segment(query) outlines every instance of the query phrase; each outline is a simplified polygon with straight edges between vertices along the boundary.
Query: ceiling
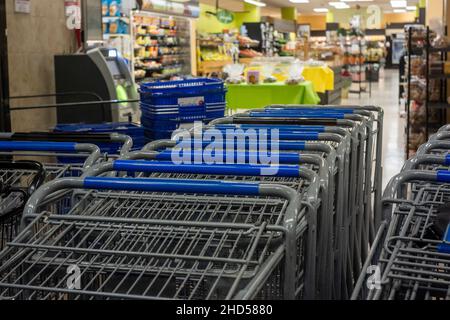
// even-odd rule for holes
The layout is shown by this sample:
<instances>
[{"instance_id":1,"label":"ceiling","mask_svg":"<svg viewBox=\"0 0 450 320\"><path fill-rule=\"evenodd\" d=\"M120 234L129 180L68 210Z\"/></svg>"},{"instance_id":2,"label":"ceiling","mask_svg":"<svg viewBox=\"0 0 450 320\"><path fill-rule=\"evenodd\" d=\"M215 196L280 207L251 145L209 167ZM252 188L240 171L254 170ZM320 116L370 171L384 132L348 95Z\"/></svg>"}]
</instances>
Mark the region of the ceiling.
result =
<instances>
[{"instance_id":1,"label":"ceiling","mask_svg":"<svg viewBox=\"0 0 450 320\"><path fill-rule=\"evenodd\" d=\"M324 7L335 10L334 8L328 5L328 1L341 1L339 0L331 0L327 1L323 0L309 0L309 3L296 4L291 2L288 0L261 0L270 6L281 7L290 7L294 6L297 7L299 13L314 13L313 8ZM370 5L377 5L381 7L383 11L388 12L392 12L393 9L390 4L390 0L374 0L370 2L365 1L349 2L348 3L353 9L356 5L360 5L362 7L366 7ZM409 6L416 5L419 0L407 0Z\"/></svg>"}]
</instances>

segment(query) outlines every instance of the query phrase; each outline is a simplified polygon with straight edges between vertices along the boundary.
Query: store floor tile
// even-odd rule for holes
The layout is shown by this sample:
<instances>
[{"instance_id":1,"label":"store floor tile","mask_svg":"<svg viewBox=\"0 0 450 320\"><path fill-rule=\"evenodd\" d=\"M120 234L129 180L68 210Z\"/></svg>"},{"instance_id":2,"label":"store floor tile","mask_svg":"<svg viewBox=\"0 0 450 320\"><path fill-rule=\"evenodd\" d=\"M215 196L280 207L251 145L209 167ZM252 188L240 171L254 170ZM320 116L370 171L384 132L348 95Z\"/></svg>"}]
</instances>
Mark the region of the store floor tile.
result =
<instances>
[{"instance_id":1,"label":"store floor tile","mask_svg":"<svg viewBox=\"0 0 450 320\"><path fill-rule=\"evenodd\" d=\"M383 189L392 177L399 173L405 161L405 119L400 117L400 110L398 101L399 79L399 75L397 70L381 70L379 83L372 83L372 94L370 98L367 93L363 93L360 98L355 94L350 94L348 99L343 99L342 104L369 105L376 105L384 108L385 113L383 152L383 164L384 168L383 181Z\"/></svg>"}]
</instances>

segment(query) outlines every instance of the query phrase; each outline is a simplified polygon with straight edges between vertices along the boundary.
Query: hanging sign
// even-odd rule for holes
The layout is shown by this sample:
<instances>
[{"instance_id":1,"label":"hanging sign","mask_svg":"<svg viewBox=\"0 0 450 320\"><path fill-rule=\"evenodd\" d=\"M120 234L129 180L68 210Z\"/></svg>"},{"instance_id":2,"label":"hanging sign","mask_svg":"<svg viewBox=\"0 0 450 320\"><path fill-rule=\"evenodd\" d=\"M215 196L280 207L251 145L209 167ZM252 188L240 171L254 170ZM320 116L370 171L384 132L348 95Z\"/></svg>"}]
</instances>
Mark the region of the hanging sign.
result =
<instances>
[{"instance_id":1,"label":"hanging sign","mask_svg":"<svg viewBox=\"0 0 450 320\"><path fill-rule=\"evenodd\" d=\"M224 24L229 24L233 22L234 20L234 14L231 12L227 10L218 10L217 14L216 18L217 16L218 21Z\"/></svg>"},{"instance_id":2,"label":"hanging sign","mask_svg":"<svg viewBox=\"0 0 450 320\"><path fill-rule=\"evenodd\" d=\"M23 13L30 14L31 12L31 0L15 0L15 12L18 13Z\"/></svg>"}]
</instances>

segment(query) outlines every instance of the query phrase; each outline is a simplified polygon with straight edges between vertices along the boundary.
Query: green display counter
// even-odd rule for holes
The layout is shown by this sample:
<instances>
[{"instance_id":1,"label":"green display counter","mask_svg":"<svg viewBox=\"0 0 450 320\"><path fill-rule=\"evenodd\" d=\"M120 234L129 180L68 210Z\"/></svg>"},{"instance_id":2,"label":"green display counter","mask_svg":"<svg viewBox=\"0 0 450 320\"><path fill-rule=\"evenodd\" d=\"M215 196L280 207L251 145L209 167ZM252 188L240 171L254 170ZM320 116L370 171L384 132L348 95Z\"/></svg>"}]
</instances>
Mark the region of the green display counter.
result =
<instances>
[{"instance_id":1,"label":"green display counter","mask_svg":"<svg viewBox=\"0 0 450 320\"><path fill-rule=\"evenodd\" d=\"M320 98L314 90L312 83L308 81L302 83L297 85L287 85L283 83L261 84L256 85L240 84L231 84L227 85L228 89L227 98L227 108L232 110L241 109L256 109L263 108L270 105L277 104L310 104L314 105L320 103Z\"/></svg>"}]
</instances>

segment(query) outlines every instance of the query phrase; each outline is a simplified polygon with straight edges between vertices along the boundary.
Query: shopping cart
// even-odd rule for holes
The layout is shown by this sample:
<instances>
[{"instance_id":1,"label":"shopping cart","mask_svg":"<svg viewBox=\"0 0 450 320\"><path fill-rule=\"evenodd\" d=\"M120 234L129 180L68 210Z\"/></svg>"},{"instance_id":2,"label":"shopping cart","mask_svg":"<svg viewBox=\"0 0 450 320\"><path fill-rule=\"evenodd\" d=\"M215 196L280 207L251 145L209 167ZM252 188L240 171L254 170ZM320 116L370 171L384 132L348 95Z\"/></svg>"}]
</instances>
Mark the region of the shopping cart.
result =
<instances>
[{"instance_id":1,"label":"shopping cart","mask_svg":"<svg viewBox=\"0 0 450 320\"><path fill-rule=\"evenodd\" d=\"M298 165L281 165L277 167L277 173L266 175L272 167L265 165L259 165L237 164L233 165L217 164L176 164L171 161L148 161L118 160L111 163L101 163L85 173L86 176L93 175L101 176L110 171L127 172L131 176L135 172L150 174L149 178L180 179L215 181L260 182L267 184L283 185L292 188L302 195L302 203L305 213L301 215L307 217L308 225L308 247L306 252L296 252L297 255L304 254L306 259L306 271L298 273L296 296L311 299L316 296L315 287L316 228L317 212L323 204L325 208L328 189L320 188L320 181L314 172ZM168 154L148 153L144 157L152 159L164 157ZM182 216L178 219L187 220L191 219L195 220L199 217ZM305 259L304 257L298 256L298 260ZM142 175L136 176L142 178Z\"/></svg>"},{"instance_id":2,"label":"shopping cart","mask_svg":"<svg viewBox=\"0 0 450 320\"><path fill-rule=\"evenodd\" d=\"M316 150L322 153L327 152L326 159L332 161L332 166L329 166L330 174L334 177L339 175L340 179L335 182L342 184L340 191L344 189L343 175L345 162L344 161L347 144L343 142L343 138L339 134L329 133L318 134L313 132L294 132L296 133L282 132L277 138L285 140L278 141L277 146L282 150ZM333 234L341 234L337 230L334 232L333 218L340 223L342 215L340 211L337 215L330 214L326 206L323 206L320 214L318 223L319 227L318 233L320 238L319 245L321 254L318 263L319 267L318 271L322 298L327 299L331 298L331 290L332 286L338 284L339 280L333 282L334 273L333 268L334 254L333 249ZM242 141L242 144L236 143L224 140L223 150L227 148L231 145L237 148L243 147L246 151L255 151L256 154L260 151L258 143L254 143L250 141ZM187 149L194 149L198 147L196 142L191 140L187 145L183 146ZM182 133L174 135L172 143L177 143L178 137L184 138ZM199 144L201 150L209 144L206 139ZM155 142L153 147L163 147L165 142ZM292 141L296 139L299 140L314 140L321 142ZM344 205L339 202L337 206L343 210ZM342 246L339 250L347 250L347 246ZM335 164L337 159L339 159L339 169ZM334 188L334 180L328 181ZM339 231L344 228L339 225L336 227ZM333 208L333 203L331 202L328 207ZM193 130L191 135L196 136ZM328 158L331 153L332 159ZM323 197L321 201L326 201ZM181 145L184 142L179 141ZM324 144L326 142L332 145ZM332 213L335 210L331 209Z\"/></svg>"},{"instance_id":3,"label":"shopping cart","mask_svg":"<svg viewBox=\"0 0 450 320\"><path fill-rule=\"evenodd\" d=\"M383 202L384 214L385 221L378 234L377 241L372 246L371 253L364 266L364 270L368 270L371 276L368 287L363 284L368 275L364 273L359 279L351 299L406 299L411 300L434 299L450 299L450 280L449 276L450 264L450 219L448 211L450 184L450 173L448 169L450 161L448 151L450 146L444 141L439 141L435 137L431 137L429 142L421 146L416 156L407 161L400 174L393 178L386 189Z\"/></svg>"},{"instance_id":4,"label":"shopping cart","mask_svg":"<svg viewBox=\"0 0 450 320\"><path fill-rule=\"evenodd\" d=\"M304 252L307 228L306 218L302 213L299 195L293 190L284 186L255 183L163 179L138 179L89 177L84 179L68 178L52 181L32 195L25 209L23 218L27 225L0 255L0 298L5 299L204 299L268 299L293 298L295 294L295 277L298 270L304 270L304 262L296 260L297 250ZM60 215L49 210L49 202L58 201L51 195L65 189L83 189L87 191L67 215ZM181 219L182 216L198 217L196 219Z\"/></svg>"},{"instance_id":5,"label":"shopping cart","mask_svg":"<svg viewBox=\"0 0 450 320\"><path fill-rule=\"evenodd\" d=\"M352 166L350 172L359 174L352 174L351 177L349 197L344 208L351 208L346 223L349 227L348 232L338 232L350 235L350 239L346 242L351 244L343 247L351 251L348 254L350 260L349 265L353 267L353 277L349 277L347 285L349 290L347 293L352 291L353 287L353 280L359 276L361 265L364 261L367 254L367 243L369 243L368 236L372 241L377 218L371 218L371 195L372 189L370 179L365 179L365 176L370 177L372 173L371 165L372 161L371 152L371 138L366 139L366 132L372 133L372 125L367 123L372 123L374 118L370 115L363 116L355 114L349 115L342 113L326 113L309 112L303 113L301 117L293 112L279 113L272 111L267 113L261 112L252 113L241 115L236 115L230 118L221 119L211 122L216 125L228 124L257 125L265 124L284 126L300 125L305 126L314 126L321 125L319 136L326 130L323 126L339 126L349 129L352 135L352 152L350 158L350 162ZM345 273L349 273L349 269L344 269ZM374 181L379 181L378 175ZM381 139L377 137L377 142ZM300 110L294 110L296 113ZM380 210L376 208L375 212ZM362 141L366 143L358 143Z\"/></svg>"},{"instance_id":6,"label":"shopping cart","mask_svg":"<svg viewBox=\"0 0 450 320\"><path fill-rule=\"evenodd\" d=\"M450 280L449 276L450 264L450 245L448 221L442 226L439 215L444 205L449 202L450 186L450 171L428 171L412 170L403 172L393 179L386 189L383 202L385 215L388 219L388 227L385 232L385 241L381 243L384 247L372 249L381 253L377 257L380 278L377 285L367 292L367 299L405 299L409 300L434 299L450 299ZM354 294L355 299L363 291L361 287ZM414 190L413 192L404 194L406 189Z\"/></svg>"},{"instance_id":7,"label":"shopping cart","mask_svg":"<svg viewBox=\"0 0 450 320\"><path fill-rule=\"evenodd\" d=\"M112 157L117 159L118 155L124 156L134 148L135 142L130 136L118 133L97 133L75 132L35 132L31 133L0 133L0 141L24 141L43 142L41 141L50 142L69 142L94 144L98 146L105 155L105 157ZM144 145L137 145L141 147Z\"/></svg>"},{"instance_id":8,"label":"shopping cart","mask_svg":"<svg viewBox=\"0 0 450 320\"><path fill-rule=\"evenodd\" d=\"M310 110L327 110L336 111L353 114L356 113L362 115L371 117L369 113L373 114L376 126L372 126L372 135L374 139L373 143L375 152L375 156L373 160L373 167L375 168L372 189L374 194L373 199L375 211L375 218L379 220L381 216L381 207L382 181L383 172L382 163L382 154L384 122L384 111L381 107L373 106L360 106L350 105L342 106L328 105L324 106L294 105L295 106L289 105L285 106L281 105L274 105L269 108L298 108ZM376 221L375 225L376 229L379 225L380 221ZM441 128L445 130L445 127Z\"/></svg>"},{"instance_id":9,"label":"shopping cart","mask_svg":"<svg viewBox=\"0 0 450 320\"><path fill-rule=\"evenodd\" d=\"M40 163L31 161L0 161L0 251L2 250L6 242L11 241L17 233L23 208L30 195L44 182L46 174L44 168Z\"/></svg>"},{"instance_id":10,"label":"shopping cart","mask_svg":"<svg viewBox=\"0 0 450 320\"><path fill-rule=\"evenodd\" d=\"M79 134L80 138L86 137L87 141L66 141L69 142L90 142L99 146L102 152L111 155L122 155L131 150L139 150L145 145L144 128L138 125L130 122L120 122L118 123L86 124L61 124L56 126L53 131L56 133L60 133L63 138L64 135L75 136Z\"/></svg>"}]
</instances>

